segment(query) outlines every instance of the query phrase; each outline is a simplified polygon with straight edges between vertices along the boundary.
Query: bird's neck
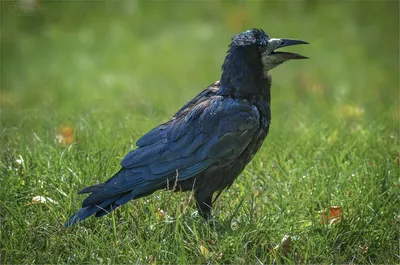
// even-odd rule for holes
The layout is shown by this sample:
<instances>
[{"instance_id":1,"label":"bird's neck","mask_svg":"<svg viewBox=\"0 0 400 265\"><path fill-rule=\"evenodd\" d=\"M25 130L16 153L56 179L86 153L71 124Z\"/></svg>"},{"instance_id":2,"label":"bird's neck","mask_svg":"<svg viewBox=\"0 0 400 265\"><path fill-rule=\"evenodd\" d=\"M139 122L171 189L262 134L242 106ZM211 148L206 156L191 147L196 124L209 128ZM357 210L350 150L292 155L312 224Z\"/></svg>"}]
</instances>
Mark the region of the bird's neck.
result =
<instances>
[{"instance_id":1,"label":"bird's neck","mask_svg":"<svg viewBox=\"0 0 400 265\"><path fill-rule=\"evenodd\" d=\"M229 95L236 98L243 98L251 100L260 99L270 102L270 97L271 77L269 73L265 73L260 59L256 57L258 54L250 54L244 49L231 49L228 52L222 67L221 86L219 94L224 95Z\"/></svg>"}]
</instances>

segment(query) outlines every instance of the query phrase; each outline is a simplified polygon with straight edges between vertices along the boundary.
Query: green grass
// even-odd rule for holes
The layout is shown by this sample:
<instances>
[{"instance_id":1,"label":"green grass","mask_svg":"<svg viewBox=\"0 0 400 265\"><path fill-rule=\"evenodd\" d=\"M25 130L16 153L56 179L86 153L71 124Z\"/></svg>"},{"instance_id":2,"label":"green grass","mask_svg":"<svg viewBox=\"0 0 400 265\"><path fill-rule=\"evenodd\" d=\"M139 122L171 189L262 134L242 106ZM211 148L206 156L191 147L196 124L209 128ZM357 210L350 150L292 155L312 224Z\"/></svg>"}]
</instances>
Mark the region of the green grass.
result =
<instances>
[{"instance_id":1,"label":"green grass","mask_svg":"<svg viewBox=\"0 0 400 265\"><path fill-rule=\"evenodd\" d=\"M61 263L189 264L210 263L254 264L289 263L399 263L399 156L399 13L398 2L316 2L308 1L229 3L213 2L78 2L62 3L42 1L35 14L23 13L14 2L1 2L1 65L0 260L0 264ZM214 208L215 224L208 224L198 218L191 193L160 192L128 204L102 219L91 218L71 228L64 228L63 223L79 206L84 197L76 194L83 187L106 180L118 170L120 161L142 134L172 116L177 109L220 76L220 70L230 38L238 32L253 27L262 27L270 36L299 38L309 41L311 45L291 49L311 57L308 61L290 62L273 70L272 126L263 147L230 189L222 194ZM322 212L331 206L341 206L342 220L336 223L322 223ZM74 144L57 143L59 129L66 126L75 128ZM287 233L292 237L289 252L274 249ZM56 203L29 204L38 195L52 199Z\"/></svg>"}]
</instances>

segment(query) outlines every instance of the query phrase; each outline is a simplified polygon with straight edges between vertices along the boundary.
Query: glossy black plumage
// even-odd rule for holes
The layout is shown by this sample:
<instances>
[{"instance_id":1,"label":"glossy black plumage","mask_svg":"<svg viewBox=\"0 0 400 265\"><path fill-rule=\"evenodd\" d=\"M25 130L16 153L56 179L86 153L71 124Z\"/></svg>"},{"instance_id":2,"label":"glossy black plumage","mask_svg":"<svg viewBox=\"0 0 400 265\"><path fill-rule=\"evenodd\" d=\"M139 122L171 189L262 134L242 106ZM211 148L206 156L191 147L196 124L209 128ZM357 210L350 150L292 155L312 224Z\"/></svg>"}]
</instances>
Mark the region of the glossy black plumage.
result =
<instances>
[{"instance_id":1,"label":"glossy black plumage","mask_svg":"<svg viewBox=\"0 0 400 265\"><path fill-rule=\"evenodd\" d=\"M194 191L199 213L205 218L210 217L212 198L214 193L229 187L259 149L268 132L271 118L270 111L270 92L271 78L261 59L260 47L267 45L270 38L261 30L255 29L238 34L234 37L222 68L222 79L211 85L184 106L167 122L158 126L146 134L137 141L138 148L130 152L121 162L122 169L103 184L91 186L83 189L78 193L91 193L84 201L81 209L68 220L66 226L71 225L94 214L98 217L106 214L128 201L148 195L159 189L174 188L174 191Z\"/></svg>"}]
</instances>

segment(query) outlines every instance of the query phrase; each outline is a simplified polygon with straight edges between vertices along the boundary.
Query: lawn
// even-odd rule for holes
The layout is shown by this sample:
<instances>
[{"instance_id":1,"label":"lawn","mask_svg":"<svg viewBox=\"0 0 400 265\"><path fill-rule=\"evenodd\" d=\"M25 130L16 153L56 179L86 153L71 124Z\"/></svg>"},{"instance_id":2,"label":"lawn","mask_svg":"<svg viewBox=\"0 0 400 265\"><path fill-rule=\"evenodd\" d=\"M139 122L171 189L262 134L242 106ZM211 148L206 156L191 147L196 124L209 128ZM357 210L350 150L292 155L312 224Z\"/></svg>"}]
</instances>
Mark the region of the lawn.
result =
<instances>
[{"instance_id":1,"label":"lawn","mask_svg":"<svg viewBox=\"0 0 400 265\"><path fill-rule=\"evenodd\" d=\"M38 2L32 5L3 1L1 5L1 45L0 250L0 264L64 263L77 264L166 264L228 263L232 264L359 263L400 263L399 165L400 161L399 134L399 3L395 1L334 2L300 1L271 2L169 1L136 1L108 2L104 1ZM62 227L68 217L79 208L84 196L76 194L81 188L104 181L119 170L119 163L126 153L135 148L136 140L153 127L169 119L183 104L220 77L220 70L231 36L252 27L263 28L270 36L299 38L312 44L286 49L306 55L312 59L287 63L273 70L272 121L270 132L261 149L230 189L224 192L215 205L213 222L205 223L197 214L191 193L157 192L148 197L129 203L104 218L90 218L70 228Z\"/></svg>"}]
</instances>

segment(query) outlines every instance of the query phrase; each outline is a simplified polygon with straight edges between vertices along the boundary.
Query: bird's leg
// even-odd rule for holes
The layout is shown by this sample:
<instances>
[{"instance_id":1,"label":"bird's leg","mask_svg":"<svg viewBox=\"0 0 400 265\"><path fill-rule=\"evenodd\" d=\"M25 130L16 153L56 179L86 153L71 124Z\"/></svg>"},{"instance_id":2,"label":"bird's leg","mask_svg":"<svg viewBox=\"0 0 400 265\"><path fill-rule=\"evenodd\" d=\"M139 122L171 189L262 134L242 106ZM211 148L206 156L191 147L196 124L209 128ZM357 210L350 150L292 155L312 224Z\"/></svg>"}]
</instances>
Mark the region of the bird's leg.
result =
<instances>
[{"instance_id":1,"label":"bird's leg","mask_svg":"<svg viewBox=\"0 0 400 265\"><path fill-rule=\"evenodd\" d=\"M203 198L205 197L198 195L200 194L195 194L196 202L197 210L198 208L198 213L206 220L211 218L212 200L212 195L208 196L210 197Z\"/></svg>"}]
</instances>

